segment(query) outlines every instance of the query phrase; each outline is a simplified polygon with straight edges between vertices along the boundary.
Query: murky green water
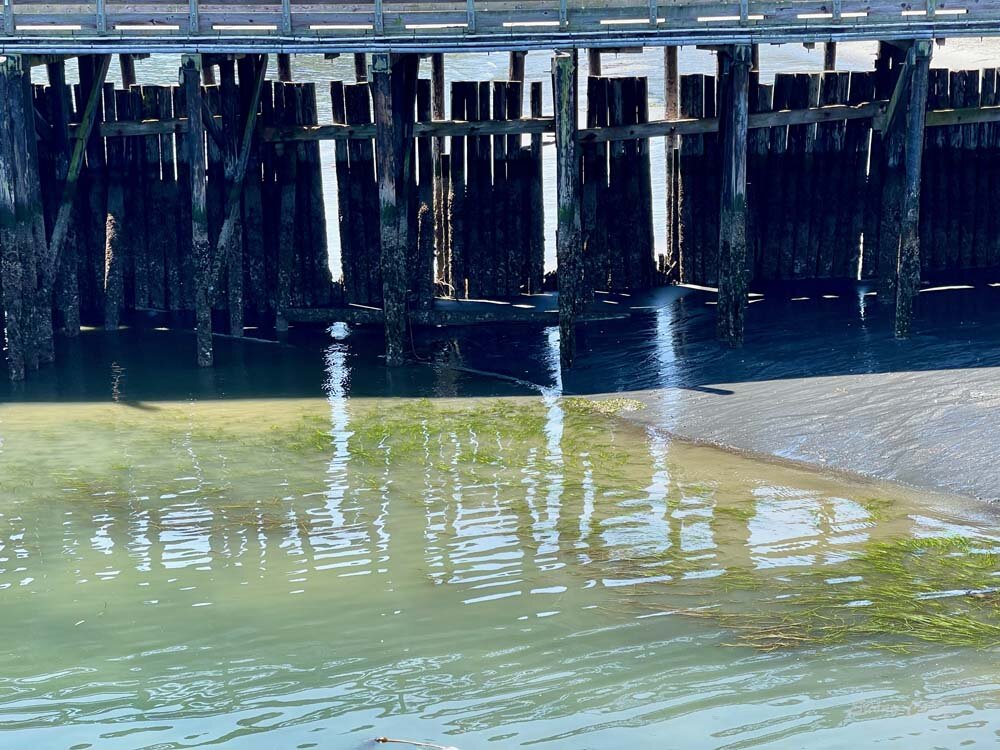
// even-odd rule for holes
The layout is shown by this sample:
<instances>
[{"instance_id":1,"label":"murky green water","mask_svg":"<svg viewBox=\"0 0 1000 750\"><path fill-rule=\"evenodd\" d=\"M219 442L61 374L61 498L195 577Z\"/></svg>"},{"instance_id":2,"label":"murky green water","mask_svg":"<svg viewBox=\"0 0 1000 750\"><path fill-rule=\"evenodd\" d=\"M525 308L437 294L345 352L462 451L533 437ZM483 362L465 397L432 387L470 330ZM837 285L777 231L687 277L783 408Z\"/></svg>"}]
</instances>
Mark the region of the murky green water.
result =
<instances>
[{"instance_id":1,"label":"murky green water","mask_svg":"<svg viewBox=\"0 0 1000 750\"><path fill-rule=\"evenodd\" d=\"M1000 613L997 515L982 504L824 476L670 441L580 401L555 397L480 398L362 398L369 372L352 368L339 343L330 351L328 394L311 398L133 399L122 397L156 375L137 366L107 369L108 397L82 401L43 399L0 407L0 748L357 748L382 735L474 748L697 748L886 746L911 748L993 746L1000 735ZM163 391L182 372L163 365Z\"/></svg>"}]
</instances>

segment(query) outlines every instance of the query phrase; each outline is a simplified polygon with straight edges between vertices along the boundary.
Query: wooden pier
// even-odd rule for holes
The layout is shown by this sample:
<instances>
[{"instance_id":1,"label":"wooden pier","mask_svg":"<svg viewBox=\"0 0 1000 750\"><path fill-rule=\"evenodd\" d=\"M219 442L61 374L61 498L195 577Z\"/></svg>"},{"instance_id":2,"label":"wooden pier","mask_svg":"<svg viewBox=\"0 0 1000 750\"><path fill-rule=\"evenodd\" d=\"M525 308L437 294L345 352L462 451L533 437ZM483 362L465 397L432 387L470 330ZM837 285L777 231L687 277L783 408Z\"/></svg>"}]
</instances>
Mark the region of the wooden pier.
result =
<instances>
[{"instance_id":1,"label":"wooden pier","mask_svg":"<svg viewBox=\"0 0 1000 750\"><path fill-rule=\"evenodd\" d=\"M98 4L95 9L20 1L6 3L0 89L0 284L8 372L15 381L54 359L54 336L75 335L83 324L114 329L137 314L158 310L197 330L197 363L212 365L212 332L241 336L247 325L281 330L302 322L374 322L385 326L387 363L403 363L408 326L507 321L559 324L564 366L572 365L575 330L595 292L627 293L674 281L717 288L719 341L740 346L749 288L771 281L878 279L880 301L895 305L897 336L908 336L920 283L957 270L1000 267L1000 231L992 203L1000 178L1000 93L996 70L950 71L931 68L934 38L1000 32L1000 4L889 6L815 2L572 6L535 0L516 7L438 4L357 6ZM600 49L623 46L664 46L666 117L650 120L646 78L600 76ZM758 81L756 43L788 39L827 42L824 73L779 73L771 84ZM444 50L511 49L507 80L444 82ZM292 51L355 54L355 80L294 81ZM340 243L342 279L330 277L321 171L336 169ZM180 51L178 86L149 86L135 80L135 55ZM837 39L881 39L872 71L835 71ZM666 154L667 222L653 225L650 139L662 139ZM717 51L718 75L678 75L677 44L696 42ZM551 48L553 112L543 112L542 82L524 82L526 51ZM555 205L543 205L542 138L554 139L557 169ZM558 309L521 304L453 306L440 300L520 300L557 287ZM544 274L544 211L556 213L558 269ZM322 164L318 142L334 142L334 164ZM119 89L106 80L116 54L124 85ZM580 47L589 48L586 86L579 84ZM318 121L318 97L329 97L332 121ZM67 86L66 64L77 65L79 84ZM45 66L48 84L32 83L31 70ZM655 236L666 237L666 253L654 256Z\"/></svg>"}]
</instances>

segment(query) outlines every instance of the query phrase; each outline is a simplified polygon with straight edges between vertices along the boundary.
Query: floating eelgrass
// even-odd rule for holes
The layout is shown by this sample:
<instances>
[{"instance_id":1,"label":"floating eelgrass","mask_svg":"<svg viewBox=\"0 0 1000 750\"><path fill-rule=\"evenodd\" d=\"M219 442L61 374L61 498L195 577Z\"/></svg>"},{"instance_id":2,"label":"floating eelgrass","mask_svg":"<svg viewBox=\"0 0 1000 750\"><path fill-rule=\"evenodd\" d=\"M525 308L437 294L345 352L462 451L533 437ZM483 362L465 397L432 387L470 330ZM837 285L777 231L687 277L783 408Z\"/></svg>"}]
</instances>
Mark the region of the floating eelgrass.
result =
<instances>
[{"instance_id":1,"label":"floating eelgrass","mask_svg":"<svg viewBox=\"0 0 1000 750\"><path fill-rule=\"evenodd\" d=\"M844 561L800 572L734 569L710 578L698 578L695 595L704 599L704 604L680 608L672 604L651 603L649 595L636 602L641 607L712 620L737 634L733 644L768 651L791 647L839 645L850 642L897 651L909 650L920 643L983 649L1000 646L1000 556L980 542L963 537L904 538L870 542L859 554ZM725 598L727 593L753 590L753 597Z\"/></svg>"}]
</instances>

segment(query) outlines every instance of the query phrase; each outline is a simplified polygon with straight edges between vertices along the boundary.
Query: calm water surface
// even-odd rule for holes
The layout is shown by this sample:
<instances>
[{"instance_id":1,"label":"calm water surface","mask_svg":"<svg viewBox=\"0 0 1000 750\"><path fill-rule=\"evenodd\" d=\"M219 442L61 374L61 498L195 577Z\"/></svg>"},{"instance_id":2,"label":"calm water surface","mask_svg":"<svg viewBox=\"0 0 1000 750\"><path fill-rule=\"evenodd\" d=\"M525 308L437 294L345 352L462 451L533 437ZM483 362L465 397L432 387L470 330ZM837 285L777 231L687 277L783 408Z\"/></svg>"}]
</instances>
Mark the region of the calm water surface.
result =
<instances>
[{"instance_id":1,"label":"calm water surface","mask_svg":"<svg viewBox=\"0 0 1000 750\"><path fill-rule=\"evenodd\" d=\"M166 332L142 357L134 339L85 333L62 371L5 397L0 414L0 748L361 748L382 734L462 748L703 748L884 746L906 748L994 746L1000 737L1000 612L992 584L999 570L996 513L982 503L827 476L676 442L623 418L595 412L592 402L486 381L436 364L386 373L361 336L343 336L322 353L303 347L218 341L219 368L207 374L190 367L190 337ZM966 633L912 619L915 612L944 617Z\"/></svg>"}]
</instances>

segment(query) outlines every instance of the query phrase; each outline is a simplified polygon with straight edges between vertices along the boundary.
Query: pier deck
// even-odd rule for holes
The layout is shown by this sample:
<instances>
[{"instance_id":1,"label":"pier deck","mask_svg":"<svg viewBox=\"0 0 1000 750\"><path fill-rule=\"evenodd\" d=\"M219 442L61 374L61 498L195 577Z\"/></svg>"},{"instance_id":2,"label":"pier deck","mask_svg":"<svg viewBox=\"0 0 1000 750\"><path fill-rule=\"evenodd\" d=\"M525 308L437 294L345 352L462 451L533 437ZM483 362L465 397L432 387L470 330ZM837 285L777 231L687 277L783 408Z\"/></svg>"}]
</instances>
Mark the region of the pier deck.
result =
<instances>
[{"instance_id":1,"label":"pier deck","mask_svg":"<svg viewBox=\"0 0 1000 750\"><path fill-rule=\"evenodd\" d=\"M60 3L47 0L4 0L0 51L69 54L90 51L121 52L305 52L309 51L380 52L446 52L543 49L570 46L598 49L634 45L646 46L743 44L997 36L1000 32L1000 1L984 0L901 2L850 0L740 0L678 0L642 3L635 0L522 0L518 2L437 2L433 0L317 3L288 0L279 3L258 1L177 3L149 0L124 2Z\"/></svg>"}]
</instances>

